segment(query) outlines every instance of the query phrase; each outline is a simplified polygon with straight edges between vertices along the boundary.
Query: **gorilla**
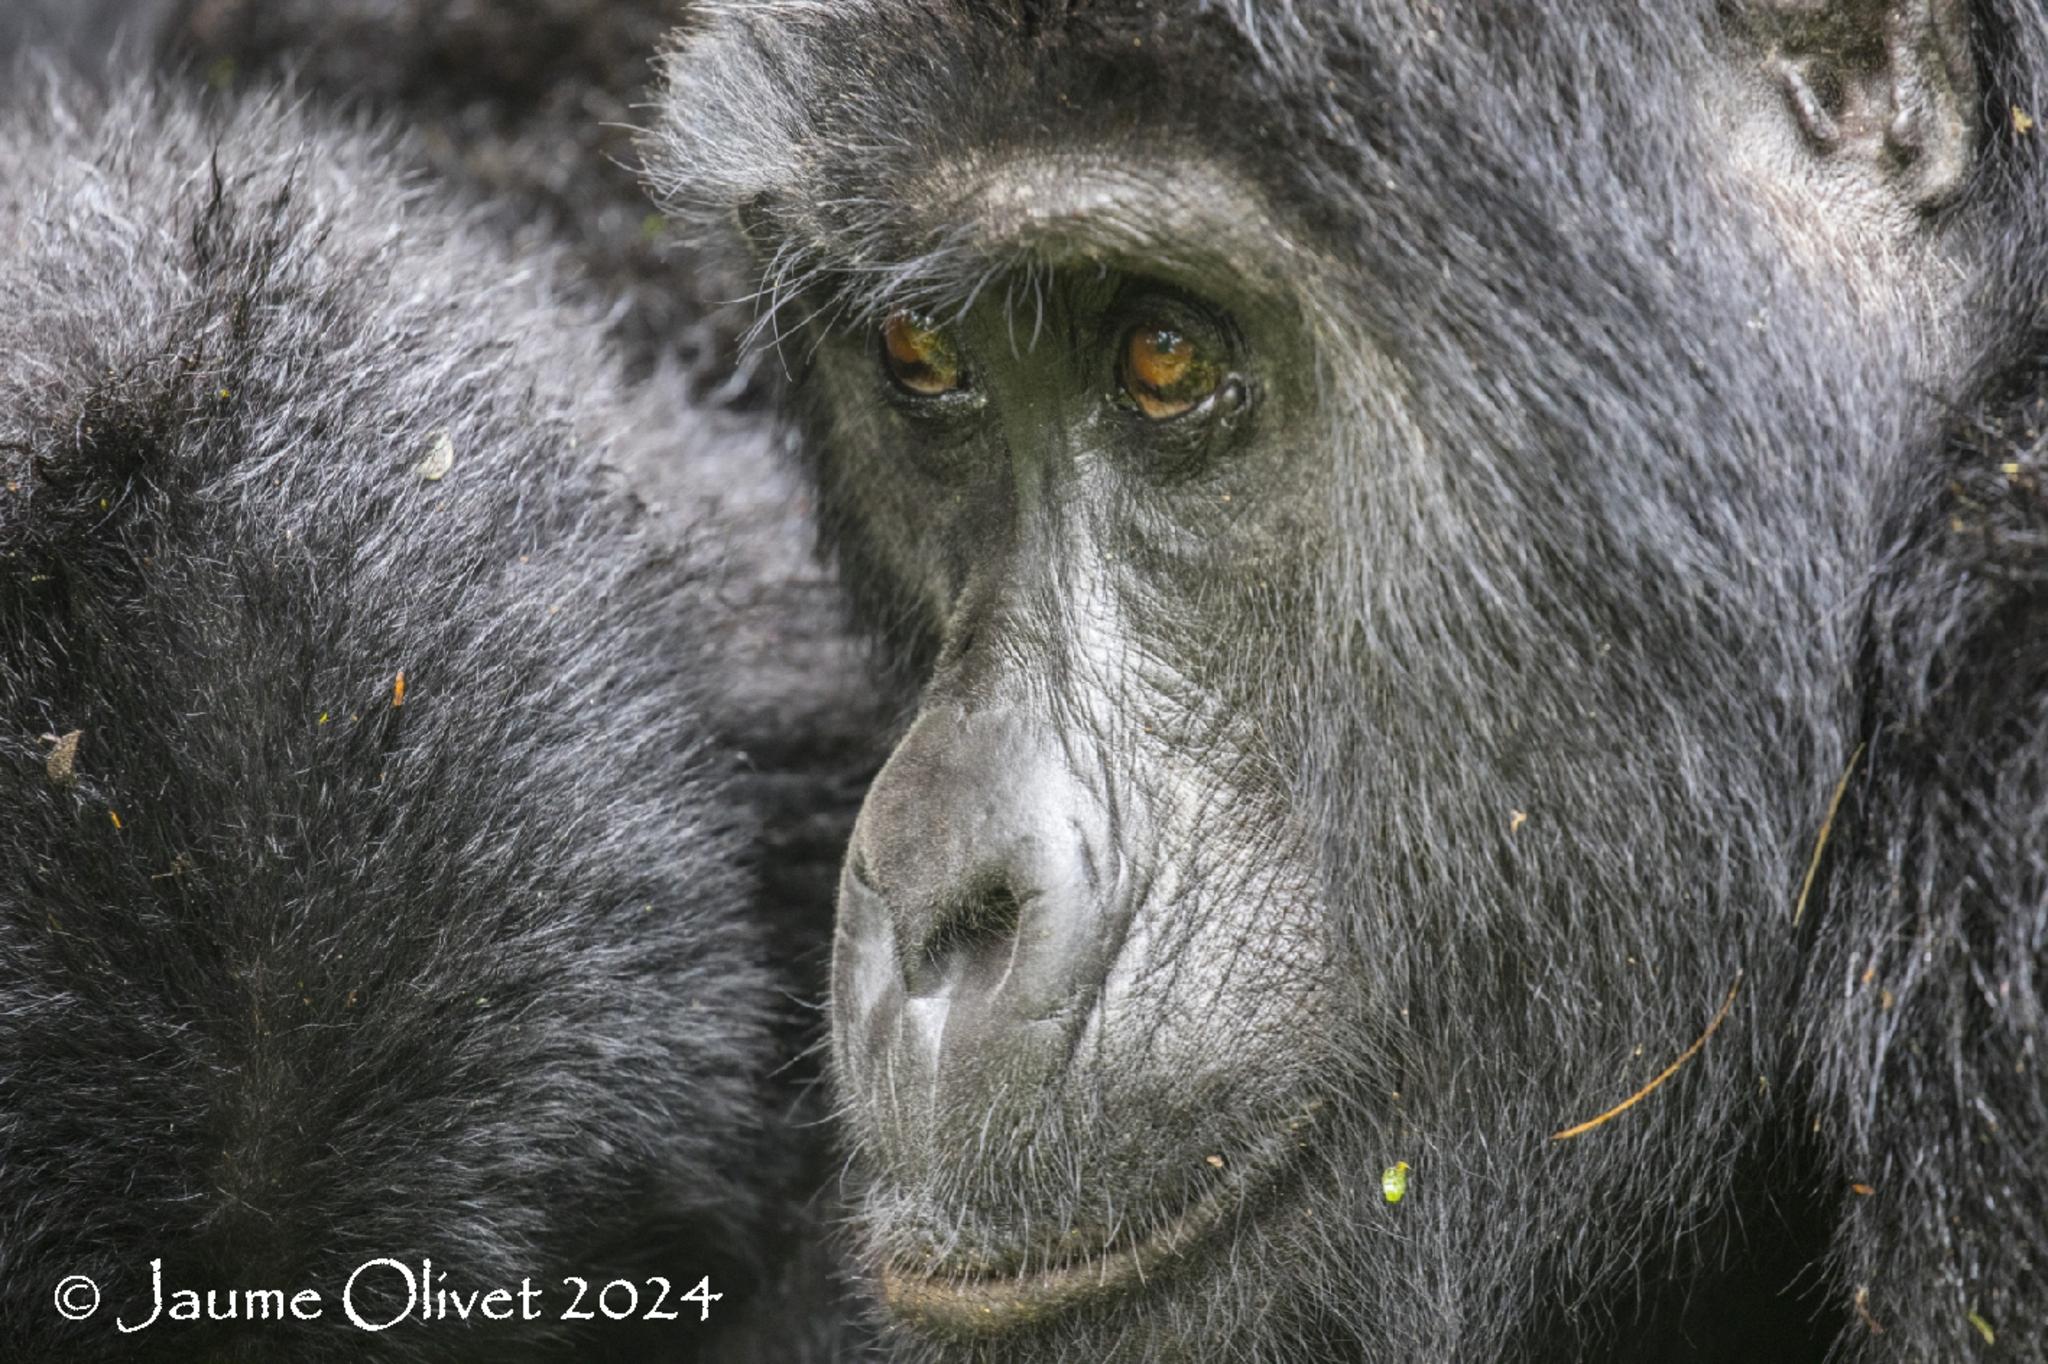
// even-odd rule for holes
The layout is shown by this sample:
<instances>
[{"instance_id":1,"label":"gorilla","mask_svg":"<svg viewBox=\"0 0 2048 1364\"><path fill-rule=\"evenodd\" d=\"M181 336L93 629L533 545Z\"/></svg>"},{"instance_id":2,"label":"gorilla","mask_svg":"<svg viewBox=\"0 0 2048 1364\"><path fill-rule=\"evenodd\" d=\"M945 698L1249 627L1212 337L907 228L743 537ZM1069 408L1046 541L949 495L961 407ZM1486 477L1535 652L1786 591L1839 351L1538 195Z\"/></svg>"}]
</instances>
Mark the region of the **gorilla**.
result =
<instances>
[{"instance_id":1,"label":"gorilla","mask_svg":"<svg viewBox=\"0 0 2048 1364\"><path fill-rule=\"evenodd\" d=\"M652 80L657 42L684 8L677 0L117 0L135 38L152 46L165 69L232 93L282 77L329 104L399 119L412 130L409 161L478 204L484 226L522 252L531 244L570 256L579 289L604 311L606 330L634 377L667 394L641 403L693 408L720 433L679 451L673 441L638 441L646 455L627 471L638 491L686 523L712 516L719 520L724 678L706 697L705 725L736 758L730 789L758 830L747 859L760 884L755 907L796 962L804 999L823 995L838 866L862 793L887 749L880 740L893 718L830 577L808 552L814 536L793 471L762 448L763 379L718 305L741 290L712 254L675 250L638 180L632 126ZM806 1036L818 1017L807 1009L797 1021Z\"/></svg>"},{"instance_id":2,"label":"gorilla","mask_svg":"<svg viewBox=\"0 0 2048 1364\"><path fill-rule=\"evenodd\" d=\"M775 1244L800 1162L778 1132L774 1011L788 985L748 907L747 839L703 719L724 646L715 555L657 522L608 467L657 429L671 450L702 438L677 410L641 411L589 307L568 300L557 255L535 247L516 254L397 169L411 150L391 135L338 132L281 96L206 109L134 86L102 102L47 78L17 85L0 131L0 758L0 1356L14 1360L798 1359L798 1346L755 1347L741 1318L780 1271ZM181 1320L179 1290L230 1295Z\"/></svg>"},{"instance_id":3,"label":"gorilla","mask_svg":"<svg viewBox=\"0 0 2048 1364\"><path fill-rule=\"evenodd\" d=\"M866 795L838 886L831 1043L862 1272L897 1358L928 1361L2048 1359L2040 1286L2048 1269L2048 764L2048 164L2048 20L2031 0L1518 0L1475 6L1274 0L725 0L696 8L672 42L650 155L656 190L701 249L751 271L754 319L846 590L914 697L914 717Z\"/></svg>"},{"instance_id":4,"label":"gorilla","mask_svg":"<svg viewBox=\"0 0 2048 1364\"><path fill-rule=\"evenodd\" d=\"M664 232L632 169L634 106L646 96L658 43L681 10L679 0L248 0L127 0L119 14L136 40L208 87L238 89L288 76L299 89L354 106L399 113L415 133L411 152L438 178L464 190L493 229L523 241L541 239L567 247L581 272L606 298L608 329L636 368L672 356L700 387L730 382L731 338L716 334L708 301L731 293L725 282L699 278L698 256L664 251Z\"/></svg>"},{"instance_id":5,"label":"gorilla","mask_svg":"<svg viewBox=\"0 0 2048 1364\"><path fill-rule=\"evenodd\" d=\"M31 48L94 74L141 59L203 100L234 100L282 82L335 117L398 121L412 133L396 151L407 167L459 192L474 208L477 226L522 253L532 248L565 258L563 287L597 307L635 385L666 392L638 400L658 424L661 405L691 409L690 426L717 430L683 448L659 439L631 442L626 477L659 515L687 523L718 519L723 675L705 696L704 724L731 756L730 792L757 832L745 858L758 884L754 906L799 968L796 978L806 1004L824 994L833 896L845 841L893 716L828 573L808 552L815 535L793 470L764 450L763 382L718 303L740 291L712 254L676 250L637 178L631 126L647 97L658 39L682 11L682 0L116 0L10 0L0 11L0 54ZM820 1017L806 1006L791 1025L806 1038Z\"/></svg>"}]
</instances>

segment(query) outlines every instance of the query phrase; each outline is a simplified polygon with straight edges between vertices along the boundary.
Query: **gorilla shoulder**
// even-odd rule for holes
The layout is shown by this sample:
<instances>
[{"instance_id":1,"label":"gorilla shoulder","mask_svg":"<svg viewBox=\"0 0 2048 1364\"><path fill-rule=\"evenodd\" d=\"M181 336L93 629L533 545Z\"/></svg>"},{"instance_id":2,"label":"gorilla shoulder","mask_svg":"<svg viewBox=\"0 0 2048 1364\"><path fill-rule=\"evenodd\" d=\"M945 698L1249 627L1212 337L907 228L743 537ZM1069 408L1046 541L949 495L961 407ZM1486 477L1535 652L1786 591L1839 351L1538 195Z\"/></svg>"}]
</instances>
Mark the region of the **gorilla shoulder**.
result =
<instances>
[{"instance_id":1,"label":"gorilla shoulder","mask_svg":"<svg viewBox=\"0 0 2048 1364\"><path fill-rule=\"evenodd\" d=\"M370 1336L343 1322L338 1299L354 1267L376 1257L437 1267L432 1289L563 1288L559 1276L734 1280L776 1194L777 1159L763 1149L773 981L743 909L739 839L695 714L715 617L695 549L658 534L604 472L614 432L638 428L592 318L561 302L545 252L516 258L394 172L389 140L331 131L276 98L208 112L137 90L101 104L38 85L0 130L0 728L0 1353L12 1358L507 1359L596 1349L550 1302L545 1323L413 1322ZM317 1289L322 1320L113 1326L148 1318L154 1257L166 1289ZM50 1305L58 1279L83 1273L103 1286L105 1309L69 1324ZM394 1270L359 1282L354 1305L371 1319L403 1308L407 1284Z\"/></svg>"}]
</instances>

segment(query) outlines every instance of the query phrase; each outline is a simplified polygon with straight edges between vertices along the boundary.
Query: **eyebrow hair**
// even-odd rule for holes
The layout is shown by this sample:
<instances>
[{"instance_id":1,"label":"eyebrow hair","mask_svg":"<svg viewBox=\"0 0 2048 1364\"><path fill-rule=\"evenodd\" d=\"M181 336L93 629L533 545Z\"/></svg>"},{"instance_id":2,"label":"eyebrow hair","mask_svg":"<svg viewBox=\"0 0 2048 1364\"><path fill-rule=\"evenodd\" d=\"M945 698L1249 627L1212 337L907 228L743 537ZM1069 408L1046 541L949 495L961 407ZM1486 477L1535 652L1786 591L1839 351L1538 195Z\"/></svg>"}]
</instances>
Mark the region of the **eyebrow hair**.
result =
<instances>
[{"instance_id":1,"label":"eyebrow hair","mask_svg":"<svg viewBox=\"0 0 2048 1364\"><path fill-rule=\"evenodd\" d=\"M894 196L822 201L777 195L758 197L742 215L742 231L756 251L763 286L753 297L758 313L749 343L786 336L813 324L874 324L893 310L910 309L943 319L957 318L1004 279L1007 302L1040 296L1045 275L1085 265L1151 276L1212 293L1220 279L1237 295L1279 296L1314 269L1320 258L1286 233L1255 187L1208 162L1140 161L1099 148L1046 155L995 147L983 154L942 163ZM784 315L801 301L804 311L794 319Z\"/></svg>"}]
</instances>

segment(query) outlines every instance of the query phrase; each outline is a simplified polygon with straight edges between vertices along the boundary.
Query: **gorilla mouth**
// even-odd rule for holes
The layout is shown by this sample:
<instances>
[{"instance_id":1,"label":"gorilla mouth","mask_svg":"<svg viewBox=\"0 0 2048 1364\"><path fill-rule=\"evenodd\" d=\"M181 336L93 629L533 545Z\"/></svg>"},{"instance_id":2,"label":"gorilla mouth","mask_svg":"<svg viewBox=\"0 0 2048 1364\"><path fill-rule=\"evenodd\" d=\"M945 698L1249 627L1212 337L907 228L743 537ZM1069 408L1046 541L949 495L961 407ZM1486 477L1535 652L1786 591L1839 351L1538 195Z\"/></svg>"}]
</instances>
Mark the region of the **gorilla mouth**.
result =
<instances>
[{"instance_id":1,"label":"gorilla mouth","mask_svg":"<svg viewBox=\"0 0 2048 1364\"><path fill-rule=\"evenodd\" d=\"M879 1281L882 1300L893 1313L916 1324L950 1333L991 1333L1029 1325L1097 1301L1116 1298L1169 1267L1224 1222L1235 1201L1221 1190L1202 1198L1133 1245L1106 1247L1065 1264L1015 1273L944 1273L885 1266Z\"/></svg>"},{"instance_id":2,"label":"gorilla mouth","mask_svg":"<svg viewBox=\"0 0 2048 1364\"><path fill-rule=\"evenodd\" d=\"M1152 1281L1168 1277L1190 1253L1231 1225L1241 1226L1286 1205L1284 1176L1302 1142L1299 1135L1322 1105L1317 1102L1288 1124L1285 1136L1244 1157L1234 1174L1137 1239L1081 1252L1060 1263L1012 1271L950 1267L942 1260L923 1267L885 1263L878 1277L879 1296L893 1314L912 1325L943 1334L993 1334L1038 1323L1091 1304L1123 1298Z\"/></svg>"}]
</instances>

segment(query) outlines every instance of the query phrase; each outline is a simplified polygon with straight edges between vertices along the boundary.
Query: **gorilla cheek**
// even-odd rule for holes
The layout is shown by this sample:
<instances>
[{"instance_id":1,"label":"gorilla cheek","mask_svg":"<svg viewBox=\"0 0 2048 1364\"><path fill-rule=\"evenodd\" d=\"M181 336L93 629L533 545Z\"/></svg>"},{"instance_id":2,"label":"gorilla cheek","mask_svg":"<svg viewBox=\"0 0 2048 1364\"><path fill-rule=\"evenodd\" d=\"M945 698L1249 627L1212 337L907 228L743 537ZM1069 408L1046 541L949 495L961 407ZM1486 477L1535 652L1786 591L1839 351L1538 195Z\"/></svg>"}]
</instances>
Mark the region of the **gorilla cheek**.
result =
<instances>
[{"instance_id":1,"label":"gorilla cheek","mask_svg":"<svg viewBox=\"0 0 2048 1364\"><path fill-rule=\"evenodd\" d=\"M868 1187L865 1214L892 1307L927 1324L988 1328L1121 1288L1125 1276L1156 1273L1283 1176L1322 1056L1322 984L1329 970L1312 878L1284 802L1149 750L1080 743L1024 704L944 705L923 712L868 793L842 877L834 975L834 1052Z\"/></svg>"}]
</instances>

